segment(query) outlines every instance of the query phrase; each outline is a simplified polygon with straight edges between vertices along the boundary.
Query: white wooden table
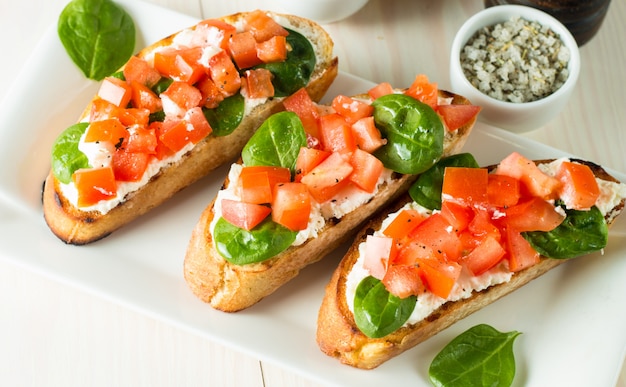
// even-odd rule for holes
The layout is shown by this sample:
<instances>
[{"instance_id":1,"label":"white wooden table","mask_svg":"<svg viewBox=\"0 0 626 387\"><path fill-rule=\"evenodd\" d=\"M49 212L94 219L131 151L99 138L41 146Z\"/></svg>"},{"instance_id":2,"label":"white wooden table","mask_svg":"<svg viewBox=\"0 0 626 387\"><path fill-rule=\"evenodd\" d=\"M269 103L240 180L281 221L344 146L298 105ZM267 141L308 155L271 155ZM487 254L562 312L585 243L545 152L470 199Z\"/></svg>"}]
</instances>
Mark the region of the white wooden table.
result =
<instances>
[{"instance_id":1,"label":"white wooden table","mask_svg":"<svg viewBox=\"0 0 626 387\"><path fill-rule=\"evenodd\" d=\"M88 386L158 386L311 386L316 384L289 371L207 340L126 308L11 264L0 259L0 384L7 386ZM444 88L448 88L448 52L455 31L467 17L482 8L482 0L427 1L423 0L371 0L367 6L351 18L326 27L335 40L341 70L375 82L388 81L395 85L408 85L417 73L425 73ZM583 65L579 83L569 105L556 120L526 136L622 172L626 171L626 117L624 113L624 91L626 87L626 1L614 0L600 33L581 49ZM0 100L6 96L6 90L46 29L56 21L67 0L0 0ZM271 1L219 0L151 0L156 3L198 18L206 18L271 6ZM623 369L617 386L626 387L626 374Z\"/></svg>"}]
</instances>

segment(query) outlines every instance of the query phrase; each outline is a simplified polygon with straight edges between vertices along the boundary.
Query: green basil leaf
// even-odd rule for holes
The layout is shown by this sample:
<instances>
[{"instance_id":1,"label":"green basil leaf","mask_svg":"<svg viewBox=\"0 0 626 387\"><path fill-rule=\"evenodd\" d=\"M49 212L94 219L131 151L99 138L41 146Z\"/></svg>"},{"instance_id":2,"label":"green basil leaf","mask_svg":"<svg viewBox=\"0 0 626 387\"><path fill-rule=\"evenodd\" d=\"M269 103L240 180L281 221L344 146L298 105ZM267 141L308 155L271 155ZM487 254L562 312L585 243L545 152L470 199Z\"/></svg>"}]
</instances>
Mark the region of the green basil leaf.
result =
<instances>
[{"instance_id":1,"label":"green basil leaf","mask_svg":"<svg viewBox=\"0 0 626 387\"><path fill-rule=\"evenodd\" d=\"M429 106L403 94L389 94L375 100L372 104L374 108L374 117L376 125L381 131L383 137L387 139L387 144L375 152L375 156L381 160L386 167L402 174L416 174L424 172L440 159L443 153L444 127L438 114Z\"/></svg>"},{"instance_id":2,"label":"green basil leaf","mask_svg":"<svg viewBox=\"0 0 626 387\"><path fill-rule=\"evenodd\" d=\"M277 62L262 64L254 68L264 68L270 71L273 75L272 83L275 90L275 97L287 97L308 84L316 64L316 55L313 47L306 37L295 31L288 29L289 35L285 38L290 49L284 62Z\"/></svg>"},{"instance_id":3,"label":"green basil leaf","mask_svg":"<svg viewBox=\"0 0 626 387\"><path fill-rule=\"evenodd\" d=\"M477 162L471 154L467 153L456 154L442 159L433 166L419 176L415 183L409 188L409 194L414 201L422 206L431 210L437 209L440 210L442 202L442 188L444 172L446 167L461 167L478 168L479 166Z\"/></svg>"},{"instance_id":4,"label":"green basil leaf","mask_svg":"<svg viewBox=\"0 0 626 387\"><path fill-rule=\"evenodd\" d=\"M566 218L558 227L551 231L547 232L526 232L522 234L525 238L533 247L538 252L543 256L558 259L566 259L573 258L603 249L606 245L608 240L608 227L602 214L598 208L594 206L588 211L566 210Z\"/></svg>"},{"instance_id":5,"label":"green basil leaf","mask_svg":"<svg viewBox=\"0 0 626 387\"><path fill-rule=\"evenodd\" d=\"M354 302L354 315L356 324L361 331L370 338L378 338L383 337L395 331L404 325L414 310L417 300L417 296L412 296L402 299L394 295L390 294L381 281L369 275L359 283L356 290Z\"/></svg>"},{"instance_id":6,"label":"green basil leaf","mask_svg":"<svg viewBox=\"0 0 626 387\"><path fill-rule=\"evenodd\" d=\"M515 331L503 333L486 324L480 324L469 329L455 338L436 355L429 368L429 376L433 385L443 387L470 386L474 387L487 386L510 386L514 378L516 369L513 347L514 339L522 333Z\"/></svg>"},{"instance_id":7,"label":"green basil leaf","mask_svg":"<svg viewBox=\"0 0 626 387\"><path fill-rule=\"evenodd\" d=\"M88 78L99 81L113 73L126 63L134 51L135 43L135 28L132 18L125 11L110 0L72 0L63 10L59 16L57 28L58 35L69 56L84 74Z\"/></svg>"},{"instance_id":8,"label":"green basil leaf","mask_svg":"<svg viewBox=\"0 0 626 387\"><path fill-rule=\"evenodd\" d=\"M234 264L243 265L260 262L273 257L285 250L294 242L298 232L290 230L276 223L269 219L267 219L250 231L239 228L233 225L221 217L216 223L213 234L213 237L217 251L228 261Z\"/></svg>"},{"instance_id":9,"label":"green basil leaf","mask_svg":"<svg viewBox=\"0 0 626 387\"><path fill-rule=\"evenodd\" d=\"M244 165L248 166L269 165L290 168L293 175L295 168L295 163L301 147L307 146L307 138L302 123L296 114L292 112L284 111L271 116L261 125L242 150L242 158Z\"/></svg>"},{"instance_id":10,"label":"green basil leaf","mask_svg":"<svg viewBox=\"0 0 626 387\"><path fill-rule=\"evenodd\" d=\"M203 112L212 129L212 134L215 136L226 136L233 132L239 125L243 119L245 111L245 101L243 96L239 93L225 99L215 108L211 109L203 108Z\"/></svg>"},{"instance_id":11,"label":"green basil leaf","mask_svg":"<svg viewBox=\"0 0 626 387\"><path fill-rule=\"evenodd\" d=\"M90 167L87 157L78 148L79 140L89 125L88 123L77 123L64 130L55 141L52 147L51 162L52 171L55 177L61 182L65 184L70 183L74 172L78 169Z\"/></svg>"}]
</instances>

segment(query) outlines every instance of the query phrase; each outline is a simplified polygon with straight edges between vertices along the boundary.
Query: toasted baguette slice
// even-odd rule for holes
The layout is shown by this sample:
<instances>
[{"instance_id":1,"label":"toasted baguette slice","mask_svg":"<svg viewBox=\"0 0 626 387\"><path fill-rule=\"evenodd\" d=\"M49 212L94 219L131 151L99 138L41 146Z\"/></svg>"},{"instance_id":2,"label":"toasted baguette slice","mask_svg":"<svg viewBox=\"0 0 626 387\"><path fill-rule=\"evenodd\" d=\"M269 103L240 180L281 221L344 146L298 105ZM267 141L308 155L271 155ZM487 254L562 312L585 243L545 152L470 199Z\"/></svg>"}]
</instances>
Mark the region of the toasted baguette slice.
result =
<instances>
[{"instance_id":1,"label":"toasted baguette slice","mask_svg":"<svg viewBox=\"0 0 626 387\"><path fill-rule=\"evenodd\" d=\"M84 211L72 204L64 195L57 180L51 171L45 181L43 193L43 206L45 219L52 232L67 244L81 245L96 241L164 202L177 192L193 183L224 163L236 158L247 141L264 120L282 107L281 101L285 98L270 98L248 111L239 126L229 135L220 137L209 135L198 143L177 161L164 167L143 186L127 194L120 203L104 214L96 210ZM326 31L319 25L307 19L290 15L271 13L267 13L282 26L298 32L307 38L315 50L317 61L309 82L306 88L312 99L317 101L321 99L337 75L338 67L338 60L333 54L333 41ZM141 50L136 56L149 60L157 50L170 45L179 34L196 29L197 25L168 37ZM239 13L221 18L224 22L236 26L240 25L249 13ZM91 102L78 121L84 120L89 114Z\"/></svg>"},{"instance_id":2,"label":"toasted baguette slice","mask_svg":"<svg viewBox=\"0 0 626 387\"><path fill-rule=\"evenodd\" d=\"M346 301L346 290L347 278L359 256L359 244L365 241L368 234L380 229L382 223L389 213L394 213L412 199L407 195L369 222L360 232L333 274L327 286L318 316L316 339L321 350L329 356L336 358L342 363L361 369L372 369L422 342L460 320L488 305L566 261L565 259L551 259L542 257L539 263L513 274L510 281L489 287L479 292L475 292L468 298L453 302L446 302L424 319L414 324L409 324L382 338L370 338L360 331ZM590 166L596 177L606 181L619 182L598 165L580 160L575 161ZM605 214L605 219L610 226L622 211L626 200L622 197L621 201ZM535 163L546 163L553 160L542 160Z\"/></svg>"},{"instance_id":3,"label":"toasted baguette slice","mask_svg":"<svg viewBox=\"0 0 626 387\"><path fill-rule=\"evenodd\" d=\"M310 238L302 245L290 247L275 257L259 263L244 265L236 265L225 260L215 248L210 228L214 215L215 200L204 210L192 234L184 262L184 277L195 295L215 308L227 312L235 312L251 306L272 293L297 275L304 267L321 259L344 242L348 240L369 217L405 192L415 179L416 175L405 175L394 173L391 181L380 187L377 193L370 201L335 221L328 221L315 238ZM469 123L454 131L447 131L444 143L444 155L451 155L459 152L466 141L476 120L475 116ZM439 91L440 97L452 100L452 104L471 104L466 98L444 91ZM367 95L361 95L354 98L370 99ZM225 188L230 184L228 180L224 184Z\"/></svg>"}]
</instances>

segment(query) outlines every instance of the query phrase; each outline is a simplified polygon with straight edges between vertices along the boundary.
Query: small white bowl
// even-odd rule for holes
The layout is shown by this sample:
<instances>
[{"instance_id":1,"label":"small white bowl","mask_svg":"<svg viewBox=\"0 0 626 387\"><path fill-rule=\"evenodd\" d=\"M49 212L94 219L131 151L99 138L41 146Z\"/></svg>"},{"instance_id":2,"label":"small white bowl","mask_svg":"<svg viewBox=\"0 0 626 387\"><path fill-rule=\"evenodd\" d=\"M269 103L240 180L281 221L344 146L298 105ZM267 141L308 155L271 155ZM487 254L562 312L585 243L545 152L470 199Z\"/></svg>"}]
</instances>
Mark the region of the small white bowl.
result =
<instances>
[{"instance_id":1,"label":"small white bowl","mask_svg":"<svg viewBox=\"0 0 626 387\"><path fill-rule=\"evenodd\" d=\"M567 103L575 87L580 71L580 56L577 43L567 28L556 19L544 12L531 7L515 5L502 5L487 8L474 15L464 23L457 33L452 44L450 60L450 81L454 92L465 96L474 104L483 107L479 115L479 120L497 127L518 133L530 131L543 126L556 117L562 110ZM519 103L502 101L484 94L472 85L465 75L461 67L460 56L462 49L478 29L507 21L513 16L518 16L529 21L536 21L555 32L570 51L570 59L568 63L569 76L562 86L550 95L536 101Z\"/></svg>"},{"instance_id":2,"label":"small white bowl","mask_svg":"<svg viewBox=\"0 0 626 387\"><path fill-rule=\"evenodd\" d=\"M338 21L346 18L352 15L361 9L370 0L278 0L273 0L276 5L285 12L310 19L322 24L326 24Z\"/></svg>"}]
</instances>

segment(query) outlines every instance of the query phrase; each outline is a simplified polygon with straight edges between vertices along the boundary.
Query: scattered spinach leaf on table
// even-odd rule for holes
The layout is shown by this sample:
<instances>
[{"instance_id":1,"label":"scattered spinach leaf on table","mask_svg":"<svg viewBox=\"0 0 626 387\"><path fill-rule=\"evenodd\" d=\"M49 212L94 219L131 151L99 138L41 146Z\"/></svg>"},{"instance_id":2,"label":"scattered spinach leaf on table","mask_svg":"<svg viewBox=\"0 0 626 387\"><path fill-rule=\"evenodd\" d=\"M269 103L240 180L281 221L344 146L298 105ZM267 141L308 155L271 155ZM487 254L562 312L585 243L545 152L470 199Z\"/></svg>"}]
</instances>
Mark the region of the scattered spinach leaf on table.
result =
<instances>
[{"instance_id":1,"label":"scattered spinach leaf on table","mask_svg":"<svg viewBox=\"0 0 626 387\"><path fill-rule=\"evenodd\" d=\"M133 20L127 12L110 0L72 0L63 10L59 16L57 28L58 35L69 56L84 74L88 78L98 81L112 74L125 64L133 53L135 46L135 28Z\"/></svg>"},{"instance_id":2,"label":"scattered spinach leaf on table","mask_svg":"<svg viewBox=\"0 0 626 387\"><path fill-rule=\"evenodd\" d=\"M516 369L513 347L514 340L522 333L515 331L503 333L486 324L479 324L467 330L455 338L436 355L429 368L429 376L433 385L450 387L461 386L511 386Z\"/></svg>"}]
</instances>

